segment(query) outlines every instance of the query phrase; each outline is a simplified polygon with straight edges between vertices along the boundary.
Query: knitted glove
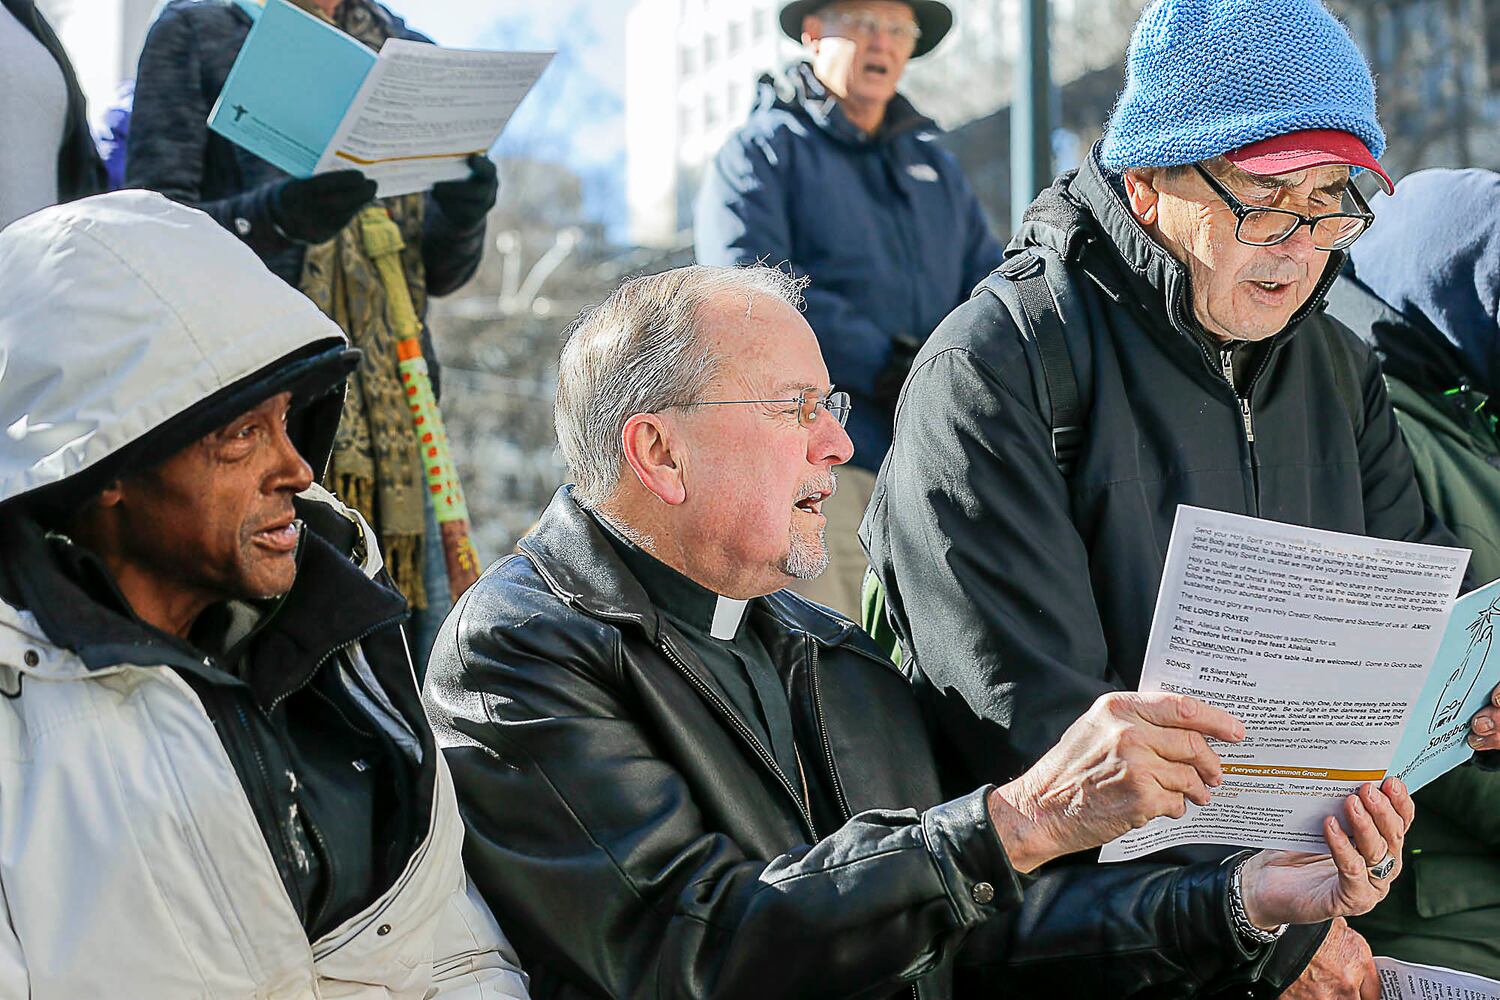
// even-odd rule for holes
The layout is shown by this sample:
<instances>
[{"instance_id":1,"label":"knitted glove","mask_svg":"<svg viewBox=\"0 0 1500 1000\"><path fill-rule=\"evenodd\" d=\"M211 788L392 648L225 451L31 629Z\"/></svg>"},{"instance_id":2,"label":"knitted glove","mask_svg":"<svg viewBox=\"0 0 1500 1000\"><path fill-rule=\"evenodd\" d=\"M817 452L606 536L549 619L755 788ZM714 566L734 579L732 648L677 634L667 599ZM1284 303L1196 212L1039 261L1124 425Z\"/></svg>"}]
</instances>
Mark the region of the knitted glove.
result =
<instances>
[{"instance_id":1,"label":"knitted glove","mask_svg":"<svg viewBox=\"0 0 1500 1000\"><path fill-rule=\"evenodd\" d=\"M282 182L272 191L271 208L274 220L282 235L296 242L315 244L332 239L351 221L362 207L375 198L377 183L368 179L359 170L343 170Z\"/></svg>"},{"instance_id":2,"label":"knitted glove","mask_svg":"<svg viewBox=\"0 0 1500 1000\"><path fill-rule=\"evenodd\" d=\"M431 192L433 199L448 220L461 229L469 229L483 222L489 210L495 205L499 185L496 164L486 156L475 154L469 157L467 162L471 169L470 177L464 180L439 182L432 187Z\"/></svg>"}]
</instances>

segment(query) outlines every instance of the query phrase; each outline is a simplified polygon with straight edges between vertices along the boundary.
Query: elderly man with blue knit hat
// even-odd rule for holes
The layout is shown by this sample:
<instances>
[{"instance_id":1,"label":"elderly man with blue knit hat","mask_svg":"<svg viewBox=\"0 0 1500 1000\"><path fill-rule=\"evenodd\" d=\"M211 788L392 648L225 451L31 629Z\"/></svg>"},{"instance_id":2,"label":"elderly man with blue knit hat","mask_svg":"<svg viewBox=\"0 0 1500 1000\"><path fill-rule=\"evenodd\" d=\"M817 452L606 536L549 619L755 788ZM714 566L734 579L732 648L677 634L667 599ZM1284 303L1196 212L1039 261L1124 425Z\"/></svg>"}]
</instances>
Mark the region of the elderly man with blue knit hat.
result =
<instances>
[{"instance_id":1,"label":"elderly man with blue knit hat","mask_svg":"<svg viewBox=\"0 0 1500 1000\"><path fill-rule=\"evenodd\" d=\"M1172 524L1180 503L1388 539L1452 543L1424 505L1372 351L1321 309L1349 248L1375 220L1353 181L1361 171L1388 188L1372 76L1352 37L1317 0L1158 0L1141 15L1128 52L1128 79L1105 133L1080 169L1063 174L1030 205L999 269L932 334L902 391L894 438L861 533L885 595L869 625L892 636L952 764L956 786L981 773L1018 773L1035 762L1100 693L1137 687ZM1377 997L1370 949L1343 921L1285 932L1255 986L1258 995ZM1248 854L1210 848L1247 874L1260 863ZM1200 849L1155 859L1201 860ZM1385 871L1380 858L1368 858L1374 880Z\"/></svg>"}]
</instances>

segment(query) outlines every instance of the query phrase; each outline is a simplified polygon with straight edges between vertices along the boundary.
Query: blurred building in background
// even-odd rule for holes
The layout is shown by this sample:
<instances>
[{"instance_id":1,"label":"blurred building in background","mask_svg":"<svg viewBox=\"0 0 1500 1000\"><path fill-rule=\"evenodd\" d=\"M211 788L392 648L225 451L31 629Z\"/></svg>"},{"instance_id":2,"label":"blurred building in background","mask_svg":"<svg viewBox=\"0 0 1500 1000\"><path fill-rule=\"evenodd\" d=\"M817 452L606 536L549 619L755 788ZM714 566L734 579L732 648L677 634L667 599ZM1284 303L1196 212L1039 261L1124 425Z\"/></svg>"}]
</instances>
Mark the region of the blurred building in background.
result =
<instances>
[{"instance_id":1,"label":"blurred building in background","mask_svg":"<svg viewBox=\"0 0 1500 1000\"><path fill-rule=\"evenodd\" d=\"M782 3L768 0L635 0L627 18L625 91L627 188L631 240L641 246L682 246L703 168L750 112L759 76L781 69L802 56L802 47L783 36L776 19ZM955 13L955 28L934 52L909 64L901 89L920 110L950 128L993 113L1009 100L1018 0L948 0ZM1117 60L1144 0L1053 0L1055 80L1065 83Z\"/></svg>"},{"instance_id":2,"label":"blurred building in background","mask_svg":"<svg viewBox=\"0 0 1500 1000\"><path fill-rule=\"evenodd\" d=\"M430 317L444 370L442 402L467 494L482 560L505 555L540 513L565 473L556 451L552 415L557 359L565 330L583 307L599 301L624 278L691 262L690 207L704 166L749 112L757 78L800 57L801 47L780 35L777 0L633 0L625 24L626 71L623 84L629 245L610 241L606 222L586 212L578 174L556 158L544 136L501 163L504 187L489 224L489 247L476 279L453 297L433 302ZM1390 140L1384 163L1395 177L1428 166L1500 166L1500 0L1324 0L1348 25L1376 72L1381 119ZM943 140L959 159L1002 239L1009 231L1009 96L1016 38L1017 0L949 0L956 12L956 28L934 53L912 64L901 89L950 132ZM1054 152L1059 169L1074 165L1097 137L1123 81L1121 59L1132 26L1146 0L1053 0ZM155 0L38 0L67 47L95 113L133 73ZM580 109L561 101L544 109L559 136L579 128ZM617 0L567 0L565 22ZM521 0L498 0L493 18L526 17ZM422 0L387 0L391 7L420 23Z\"/></svg>"},{"instance_id":3,"label":"blurred building in background","mask_svg":"<svg viewBox=\"0 0 1500 1000\"><path fill-rule=\"evenodd\" d=\"M691 207L705 165L748 113L757 78L801 57L801 47L782 36L774 18L781 4L768 0L635 0L627 20L625 103L627 123L627 192L631 240L642 245L676 249L690 242ZM1500 0L1324 0L1348 26L1370 60L1379 88L1381 118L1392 143L1385 163L1394 175L1427 166L1500 166ZM955 29L934 52L910 65L901 90L951 133L946 142L959 156L998 233L1009 232L1009 101L1018 12L1016 0L948 0L955 12ZM1052 0L1055 156L1060 170L1073 166L1099 135L1123 80L1122 56L1134 22L1148 0Z\"/></svg>"}]
</instances>

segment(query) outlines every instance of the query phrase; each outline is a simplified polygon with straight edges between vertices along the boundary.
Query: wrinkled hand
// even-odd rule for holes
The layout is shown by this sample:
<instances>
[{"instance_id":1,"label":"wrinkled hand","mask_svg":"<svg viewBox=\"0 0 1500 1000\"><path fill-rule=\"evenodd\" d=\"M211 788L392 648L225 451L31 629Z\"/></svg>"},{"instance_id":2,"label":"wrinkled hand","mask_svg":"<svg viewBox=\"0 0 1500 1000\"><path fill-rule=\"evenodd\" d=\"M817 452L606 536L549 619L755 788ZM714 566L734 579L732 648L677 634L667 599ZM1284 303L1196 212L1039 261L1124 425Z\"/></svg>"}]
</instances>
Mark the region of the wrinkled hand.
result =
<instances>
[{"instance_id":1,"label":"wrinkled hand","mask_svg":"<svg viewBox=\"0 0 1500 1000\"><path fill-rule=\"evenodd\" d=\"M1304 972L1281 996L1281 1000L1380 1000L1380 982L1370 947L1362 936L1350 928L1342 917L1334 921L1326 938Z\"/></svg>"},{"instance_id":2,"label":"wrinkled hand","mask_svg":"<svg viewBox=\"0 0 1500 1000\"><path fill-rule=\"evenodd\" d=\"M1468 739L1469 744L1475 751L1491 751L1500 750L1500 686L1491 695L1489 705L1479 711L1471 721Z\"/></svg>"},{"instance_id":3,"label":"wrinkled hand","mask_svg":"<svg viewBox=\"0 0 1500 1000\"><path fill-rule=\"evenodd\" d=\"M341 170L283 182L271 193L271 212L283 234L293 240L310 244L323 243L335 236L352 221L359 210L375 198L377 185L357 170Z\"/></svg>"},{"instance_id":4,"label":"wrinkled hand","mask_svg":"<svg viewBox=\"0 0 1500 1000\"><path fill-rule=\"evenodd\" d=\"M1189 801L1202 805L1210 800L1209 788L1222 784L1222 767L1204 737L1235 743L1244 738L1244 726L1230 714L1184 695L1116 692L1101 696L1040 761L1018 779L994 791L990 797L990 816L1015 868L1027 872L1053 858L1101 845L1160 816L1182 817Z\"/></svg>"},{"instance_id":5,"label":"wrinkled hand","mask_svg":"<svg viewBox=\"0 0 1500 1000\"><path fill-rule=\"evenodd\" d=\"M433 185L430 193L445 217L461 229L468 229L482 222L496 201L499 185L496 164L486 156L475 153L466 160L472 172L467 179L440 182Z\"/></svg>"},{"instance_id":6,"label":"wrinkled hand","mask_svg":"<svg viewBox=\"0 0 1500 1000\"><path fill-rule=\"evenodd\" d=\"M1324 821L1324 836L1332 854L1279 851L1261 851L1246 862L1241 876L1246 915L1258 926L1269 930L1281 924L1307 924L1366 913L1383 899L1400 872L1404 839L1416 809L1402 781L1389 777L1379 786L1368 782L1344 801L1348 835L1333 816ZM1388 855L1397 858L1396 869L1385 879L1371 878L1368 868L1383 861Z\"/></svg>"}]
</instances>

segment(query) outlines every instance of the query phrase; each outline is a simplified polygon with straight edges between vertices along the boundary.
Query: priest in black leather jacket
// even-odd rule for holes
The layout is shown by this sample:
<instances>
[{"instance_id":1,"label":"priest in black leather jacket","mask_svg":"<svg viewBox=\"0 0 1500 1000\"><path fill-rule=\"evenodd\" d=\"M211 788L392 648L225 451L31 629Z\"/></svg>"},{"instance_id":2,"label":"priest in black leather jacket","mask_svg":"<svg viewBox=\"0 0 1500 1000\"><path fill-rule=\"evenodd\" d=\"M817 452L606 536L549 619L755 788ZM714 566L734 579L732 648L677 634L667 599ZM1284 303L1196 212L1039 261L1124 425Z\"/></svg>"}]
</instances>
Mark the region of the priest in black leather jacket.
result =
<instances>
[{"instance_id":1,"label":"priest in black leather jacket","mask_svg":"<svg viewBox=\"0 0 1500 1000\"><path fill-rule=\"evenodd\" d=\"M426 703L459 791L469 874L506 922L538 997L831 998L1002 996L1188 996L1240 985L1255 991L1277 927L1367 910L1388 890L1366 867L1399 852L1412 807L1400 783L1365 787L1323 860L1268 852L1192 867L1128 864L1033 873L1049 859L1097 846L1150 819L1208 799L1222 774L1205 737L1234 742L1244 731L1233 717L1180 695L1107 694L1022 778L944 802L928 737L907 682L853 623L779 588L826 565L820 509L852 447L842 427L849 398L831 387L813 333L797 310L801 284L775 270L692 267L630 281L579 321L563 354L556 407L559 437L577 485L561 489L535 530L466 595L444 626L427 675Z\"/></svg>"}]
</instances>

